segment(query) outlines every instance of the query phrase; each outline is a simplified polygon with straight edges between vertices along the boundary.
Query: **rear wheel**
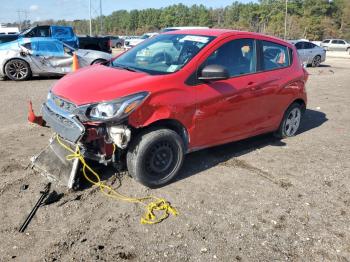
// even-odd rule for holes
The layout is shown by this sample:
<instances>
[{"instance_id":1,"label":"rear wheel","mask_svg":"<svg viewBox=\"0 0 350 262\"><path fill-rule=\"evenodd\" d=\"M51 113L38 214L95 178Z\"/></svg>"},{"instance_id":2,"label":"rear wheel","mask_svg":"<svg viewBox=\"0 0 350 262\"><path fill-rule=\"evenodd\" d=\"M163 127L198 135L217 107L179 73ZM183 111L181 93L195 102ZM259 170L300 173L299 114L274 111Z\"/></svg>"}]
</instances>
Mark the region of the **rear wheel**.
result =
<instances>
[{"instance_id":1,"label":"rear wheel","mask_svg":"<svg viewBox=\"0 0 350 262\"><path fill-rule=\"evenodd\" d=\"M321 57L319 56L315 56L312 62L312 67L318 67L321 63Z\"/></svg>"},{"instance_id":2,"label":"rear wheel","mask_svg":"<svg viewBox=\"0 0 350 262\"><path fill-rule=\"evenodd\" d=\"M23 60L19 59L13 59L9 61L8 61L5 66L5 73L8 78L15 81L23 81L29 79L31 75L31 72L29 64Z\"/></svg>"},{"instance_id":3,"label":"rear wheel","mask_svg":"<svg viewBox=\"0 0 350 262\"><path fill-rule=\"evenodd\" d=\"M142 184L151 188L161 186L169 182L179 171L182 165L184 157L184 144L182 139L175 131L168 129L155 129L139 134L131 143L127 155L127 167L130 175Z\"/></svg>"},{"instance_id":4,"label":"rear wheel","mask_svg":"<svg viewBox=\"0 0 350 262\"><path fill-rule=\"evenodd\" d=\"M299 129L302 117L303 107L298 103L293 103L287 110L285 113L281 123L278 131L275 133L277 137L282 138L290 137L295 136L297 132Z\"/></svg>"},{"instance_id":5,"label":"rear wheel","mask_svg":"<svg viewBox=\"0 0 350 262\"><path fill-rule=\"evenodd\" d=\"M121 43L117 43L116 46L116 48L120 49L122 46L122 44Z\"/></svg>"}]
</instances>

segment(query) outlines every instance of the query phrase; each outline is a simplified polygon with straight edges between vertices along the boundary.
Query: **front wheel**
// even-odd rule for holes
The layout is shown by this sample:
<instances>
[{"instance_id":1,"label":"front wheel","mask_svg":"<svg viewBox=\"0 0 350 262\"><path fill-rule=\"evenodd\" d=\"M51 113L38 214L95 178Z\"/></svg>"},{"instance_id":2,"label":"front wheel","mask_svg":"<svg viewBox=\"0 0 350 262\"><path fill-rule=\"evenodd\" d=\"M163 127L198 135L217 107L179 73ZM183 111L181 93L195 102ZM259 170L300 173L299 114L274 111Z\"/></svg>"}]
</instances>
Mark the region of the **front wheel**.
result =
<instances>
[{"instance_id":1,"label":"front wheel","mask_svg":"<svg viewBox=\"0 0 350 262\"><path fill-rule=\"evenodd\" d=\"M5 73L8 78L15 81L23 81L29 79L31 75L31 72L30 67L28 63L21 59L13 59L6 63L5 68Z\"/></svg>"},{"instance_id":2,"label":"front wheel","mask_svg":"<svg viewBox=\"0 0 350 262\"><path fill-rule=\"evenodd\" d=\"M287 110L285 113L281 123L279 129L275 134L277 137L281 138L285 138L295 136L300 126L302 115L303 107L298 103L293 103Z\"/></svg>"},{"instance_id":3,"label":"front wheel","mask_svg":"<svg viewBox=\"0 0 350 262\"><path fill-rule=\"evenodd\" d=\"M161 186L167 183L176 176L182 165L184 158L184 144L182 139L175 131L168 129L152 129L154 130L147 131L140 134L131 142L127 155L127 166L129 174L138 181L144 185L152 188Z\"/></svg>"}]
</instances>

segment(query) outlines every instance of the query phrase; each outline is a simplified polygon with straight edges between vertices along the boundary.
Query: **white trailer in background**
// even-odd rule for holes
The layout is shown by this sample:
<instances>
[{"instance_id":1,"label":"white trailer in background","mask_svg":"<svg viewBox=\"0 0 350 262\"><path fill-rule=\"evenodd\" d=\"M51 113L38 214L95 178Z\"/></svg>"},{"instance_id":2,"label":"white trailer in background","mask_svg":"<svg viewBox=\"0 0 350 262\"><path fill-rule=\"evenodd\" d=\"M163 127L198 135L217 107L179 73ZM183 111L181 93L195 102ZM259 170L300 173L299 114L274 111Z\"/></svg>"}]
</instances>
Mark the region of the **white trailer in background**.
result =
<instances>
[{"instance_id":1,"label":"white trailer in background","mask_svg":"<svg viewBox=\"0 0 350 262\"><path fill-rule=\"evenodd\" d=\"M20 33L18 27L7 27L0 23L0 35L18 34Z\"/></svg>"}]
</instances>

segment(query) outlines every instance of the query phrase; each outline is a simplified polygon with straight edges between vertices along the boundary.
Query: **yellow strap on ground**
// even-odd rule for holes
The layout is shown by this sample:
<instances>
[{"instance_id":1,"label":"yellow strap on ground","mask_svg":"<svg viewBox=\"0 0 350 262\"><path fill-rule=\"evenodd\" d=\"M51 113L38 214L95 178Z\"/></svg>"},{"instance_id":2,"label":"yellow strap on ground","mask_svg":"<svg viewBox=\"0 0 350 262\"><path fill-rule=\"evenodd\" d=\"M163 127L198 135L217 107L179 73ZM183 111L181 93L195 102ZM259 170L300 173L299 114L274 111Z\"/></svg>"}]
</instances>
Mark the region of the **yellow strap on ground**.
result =
<instances>
[{"instance_id":1,"label":"yellow strap on ground","mask_svg":"<svg viewBox=\"0 0 350 262\"><path fill-rule=\"evenodd\" d=\"M172 207L170 203L164 199L153 196L148 196L140 198L136 198L130 197L123 195L101 181L100 177L86 162L83 156L81 155L79 146L76 144L76 151L72 150L69 146L62 142L58 135L56 135L56 139L59 144L70 153L66 158L69 162L75 159L79 159L83 167L83 174L87 181L94 185L99 186L101 193L108 197L128 202L135 203L139 203L145 205L146 210L144 214L141 218L141 224L156 224L162 221L167 218L171 214L177 217L178 213L174 207ZM87 174L88 170L96 179L91 179ZM157 214L161 212L161 215Z\"/></svg>"}]
</instances>

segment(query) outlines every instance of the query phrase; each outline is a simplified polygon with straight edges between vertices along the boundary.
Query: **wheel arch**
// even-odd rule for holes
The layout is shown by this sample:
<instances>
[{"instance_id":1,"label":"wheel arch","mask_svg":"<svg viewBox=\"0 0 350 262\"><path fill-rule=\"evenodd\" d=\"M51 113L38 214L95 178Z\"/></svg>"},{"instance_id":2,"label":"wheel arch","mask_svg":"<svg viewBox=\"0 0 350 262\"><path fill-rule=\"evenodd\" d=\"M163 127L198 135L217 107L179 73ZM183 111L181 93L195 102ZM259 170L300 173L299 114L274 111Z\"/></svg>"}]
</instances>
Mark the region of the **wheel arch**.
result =
<instances>
[{"instance_id":1,"label":"wheel arch","mask_svg":"<svg viewBox=\"0 0 350 262\"><path fill-rule=\"evenodd\" d=\"M136 133L136 135L139 133L149 129L166 128L174 131L181 137L183 141L185 146L185 150L187 151L190 140L189 133L185 126L180 122L178 120L172 119L161 119L153 122L146 126L140 127L135 129Z\"/></svg>"},{"instance_id":2,"label":"wheel arch","mask_svg":"<svg viewBox=\"0 0 350 262\"><path fill-rule=\"evenodd\" d=\"M304 113L306 109L306 101L305 103L304 99L300 98L298 98L296 99L291 102L286 110L288 110L288 109L291 105L295 103L299 104L302 108L302 112Z\"/></svg>"}]
</instances>

